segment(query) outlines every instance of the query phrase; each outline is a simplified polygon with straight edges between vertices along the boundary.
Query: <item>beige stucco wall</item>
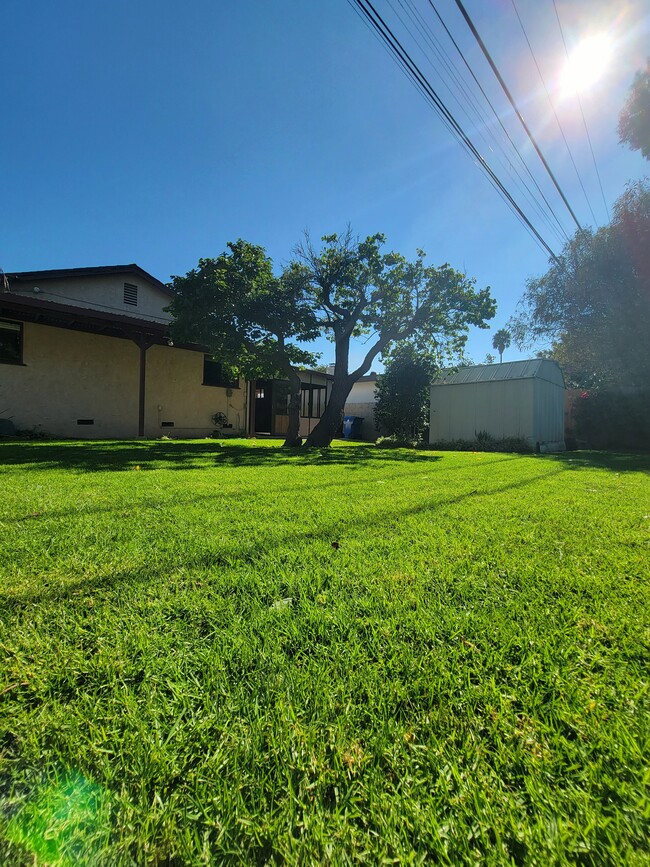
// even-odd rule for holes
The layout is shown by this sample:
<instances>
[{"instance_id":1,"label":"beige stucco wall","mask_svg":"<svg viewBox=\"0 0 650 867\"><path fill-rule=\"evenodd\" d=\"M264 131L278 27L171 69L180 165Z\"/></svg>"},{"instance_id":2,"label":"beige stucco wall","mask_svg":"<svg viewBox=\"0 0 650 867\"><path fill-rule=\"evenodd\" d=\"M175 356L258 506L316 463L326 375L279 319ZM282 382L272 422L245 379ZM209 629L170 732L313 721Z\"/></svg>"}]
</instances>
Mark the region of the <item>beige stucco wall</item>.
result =
<instances>
[{"instance_id":1,"label":"beige stucco wall","mask_svg":"<svg viewBox=\"0 0 650 867\"><path fill-rule=\"evenodd\" d=\"M23 366L0 364L0 406L18 429L35 429L63 437L102 438L106 437L130 438L138 435L138 420L139 349L131 341L55 328L31 323L23 323ZM77 425L78 418L94 419L94 425Z\"/></svg>"},{"instance_id":2,"label":"beige stucco wall","mask_svg":"<svg viewBox=\"0 0 650 867\"><path fill-rule=\"evenodd\" d=\"M172 317L162 309L171 302L171 297L137 274L118 273L105 275L68 277L59 279L38 279L28 282L14 280L11 284L11 292L42 300L52 301L71 306L77 306L141 318L147 318L164 323L169 322ZM138 306L124 305L124 282L138 286Z\"/></svg>"},{"instance_id":3,"label":"beige stucco wall","mask_svg":"<svg viewBox=\"0 0 650 867\"><path fill-rule=\"evenodd\" d=\"M139 349L132 341L29 323L23 323L23 365L0 364L0 410L21 430L40 430L55 436L87 438L135 438L138 434L139 410ZM145 418L145 436L154 438L162 435L191 437L208 435L215 429L209 417L216 412L224 412L234 427L223 432L232 435L244 432L246 425L246 388L228 389L202 385L203 373L203 354L175 347L153 346L146 353ZM95 420L93 425L78 425L79 418ZM174 421L174 428L161 427L162 421Z\"/></svg>"},{"instance_id":4,"label":"beige stucco wall","mask_svg":"<svg viewBox=\"0 0 650 867\"><path fill-rule=\"evenodd\" d=\"M210 419L214 413L223 411L232 427L223 430L224 435L244 435L246 428L246 390L242 379L239 388L228 389L220 387L202 385L203 375L203 353L173 347L153 346L147 351L147 375L145 405L145 435L150 438L165 435L183 437L201 437L209 435L216 429ZM174 421L174 428L161 427L164 421Z\"/></svg>"},{"instance_id":5,"label":"beige stucco wall","mask_svg":"<svg viewBox=\"0 0 650 867\"><path fill-rule=\"evenodd\" d=\"M355 404L373 404L376 400L375 389L376 391L376 381L358 381L353 384L346 403Z\"/></svg>"}]
</instances>

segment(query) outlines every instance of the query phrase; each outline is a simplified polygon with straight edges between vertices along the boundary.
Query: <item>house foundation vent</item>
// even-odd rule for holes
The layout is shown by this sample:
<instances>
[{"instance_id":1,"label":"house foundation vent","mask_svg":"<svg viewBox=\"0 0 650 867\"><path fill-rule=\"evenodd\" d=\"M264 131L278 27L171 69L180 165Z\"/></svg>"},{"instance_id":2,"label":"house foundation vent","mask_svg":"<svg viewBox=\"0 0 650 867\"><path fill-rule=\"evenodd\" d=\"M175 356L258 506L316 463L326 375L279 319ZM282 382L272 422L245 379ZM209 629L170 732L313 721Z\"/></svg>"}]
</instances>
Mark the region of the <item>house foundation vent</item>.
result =
<instances>
[{"instance_id":1,"label":"house foundation vent","mask_svg":"<svg viewBox=\"0 0 650 867\"><path fill-rule=\"evenodd\" d=\"M89 419L79 418L81 419L77 419L77 425L94 425L94 419Z\"/></svg>"}]
</instances>

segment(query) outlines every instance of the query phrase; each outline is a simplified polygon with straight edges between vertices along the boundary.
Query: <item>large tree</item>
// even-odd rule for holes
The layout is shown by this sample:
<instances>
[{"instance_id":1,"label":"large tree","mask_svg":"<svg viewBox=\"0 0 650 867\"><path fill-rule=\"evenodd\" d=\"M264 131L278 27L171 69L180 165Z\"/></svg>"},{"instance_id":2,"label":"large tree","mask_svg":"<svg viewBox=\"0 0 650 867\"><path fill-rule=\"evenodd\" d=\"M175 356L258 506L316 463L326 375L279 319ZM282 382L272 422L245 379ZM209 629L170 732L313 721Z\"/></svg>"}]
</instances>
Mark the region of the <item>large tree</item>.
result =
<instances>
[{"instance_id":1,"label":"large tree","mask_svg":"<svg viewBox=\"0 0 650 867\"><path fill-rule=\"evenodd\" d=\"M634 150L640 150L645 159L650 159L650 59L645 70L637 73L631 87L625 104L619 116L618 132L620 142L627 145Z\"/></svg>"},{"instance_id":2,"label":"large tree","mask_svg":"<svg viewBox=\"0 0 650 867\"><path fill-rule=\"evenodd\" d=\"M318 327L331 337L335 345L335 372L329 401L321 419L307 439L307 446L328 446L341 424L345 403L354 382L370 370L373 360L396 342L409 341L418 349L462 351L470 324L486 328L486 321L494 315L496 306L489 289L477 290L473 281L446 264L439 267L425 266L423 251L418 251L414 262L397 253L381 253L386 238L379 233L360 241L348 230L344 234L324 236L321 250L315 249L308 235L296 250L296 258L289 268L291 282L296 284L310 301L318 319ZM364 336L368 347L362 362L350 371L350 340Z\"/></svg>"},{"instance_id":3,"label":"large tree","mask_svg":"<svg viewBox=\"0 0 650 867\"><path fill-rule=\"evenodd\" d=\"M170 285L175 295L168 309L173 315L171 333L177 339L203 344L215 356L229 363L248 379L264 376L282 376L289 380L288 427L284 446L294 446L299 444L301 382L297 367L314 363L317 357L298 346L294 341L309 341L318 336L317 322L308 299L304 298L301 287L295 280L274 274L272 262L263 248L241 240L227 244L229 248L217 257L199 260L198 267L181 276L173 276Z\"/></svg>"},{"instance_id":4,"label":"large tree","mask_svg":"<svg viewBox=\"0 0 650 867\"><path fill-rule=\"evenodd\" d=\"M631 185L615 204L612 223L595 231L579 231L565 246L562 253L543 276L529 280L517 314L508 325L520 348L541 342L552 345L552 355L562 364L570 384L580 387L643 385L650 381L650 356L648 334L650 315L650 188L646 181Z\"/></svg>"}]
</instances>

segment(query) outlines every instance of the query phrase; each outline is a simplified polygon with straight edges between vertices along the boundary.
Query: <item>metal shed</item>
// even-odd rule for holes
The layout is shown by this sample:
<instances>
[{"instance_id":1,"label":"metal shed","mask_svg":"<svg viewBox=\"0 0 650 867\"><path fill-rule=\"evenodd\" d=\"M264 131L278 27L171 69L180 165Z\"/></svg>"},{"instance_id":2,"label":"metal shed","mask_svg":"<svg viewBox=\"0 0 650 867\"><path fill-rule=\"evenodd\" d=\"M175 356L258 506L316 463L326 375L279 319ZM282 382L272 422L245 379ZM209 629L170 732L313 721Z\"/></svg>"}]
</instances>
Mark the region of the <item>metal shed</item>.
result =
<instances>
[{"instance_id":1,"label":"metal shed","mask_svg":"<svg viewBox=\"0 0 650 867\"><path fill-rule=\"evenodd\" d=\"M564 451L564 378L558 363L547 359L532 359L505 363L465 367L457 370L442 371L442 377L431 385L430 443L475 440L478 434L484 431L496 439L511 437L525 438L532 448L538 447L542 451Z\"/></svg>"}]
</instances>

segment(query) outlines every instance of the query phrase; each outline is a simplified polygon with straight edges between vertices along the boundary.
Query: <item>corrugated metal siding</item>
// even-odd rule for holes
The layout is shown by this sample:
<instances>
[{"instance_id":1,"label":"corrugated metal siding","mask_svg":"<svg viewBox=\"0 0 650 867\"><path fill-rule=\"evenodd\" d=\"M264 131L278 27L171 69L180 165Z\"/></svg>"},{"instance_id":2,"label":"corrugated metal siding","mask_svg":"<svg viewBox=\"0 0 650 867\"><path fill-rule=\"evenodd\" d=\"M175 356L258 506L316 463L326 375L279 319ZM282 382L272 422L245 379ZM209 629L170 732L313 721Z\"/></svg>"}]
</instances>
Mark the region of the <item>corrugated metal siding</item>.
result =
<instances>
[{"instance_id":1,"label":"corrugated metal siding","mask_svg":"<svg viewBox=\"0 0 650 867\"><path fill-rule=\"evenodd\" d=\"M558 364L548 359L530 359L528 360L489 365L480 365L461 368L456 371L442 371L441 379L432 385L453 385L486 382L508 381L512 380L537 378L546 380L564 388L564 380L562 372Z\"/></svg>"},{"instance_id":2,"label":"corrugated metal siding","mask_svg":"<svg viewBox=\"0 0 650 867\"><path fill-rule=\"evenodd\" d=\"M564 448L564 384L562 372L556 364L545 359L540 359L529 362L514 362L509 364L464 368L442 383L432 384L431 391L430 442L475 439L479 432L486 431L496 439L511 437L524 437L533 448L538 443L554 450ZM495 368L500 369L499 375L489 379ZM534 370L545 376L532 376ZM509 375L503 375L507 366Z\"/></svg>"}]
</instances>

